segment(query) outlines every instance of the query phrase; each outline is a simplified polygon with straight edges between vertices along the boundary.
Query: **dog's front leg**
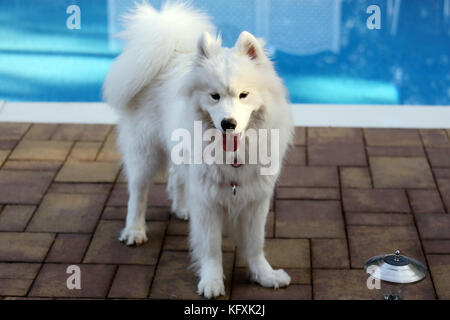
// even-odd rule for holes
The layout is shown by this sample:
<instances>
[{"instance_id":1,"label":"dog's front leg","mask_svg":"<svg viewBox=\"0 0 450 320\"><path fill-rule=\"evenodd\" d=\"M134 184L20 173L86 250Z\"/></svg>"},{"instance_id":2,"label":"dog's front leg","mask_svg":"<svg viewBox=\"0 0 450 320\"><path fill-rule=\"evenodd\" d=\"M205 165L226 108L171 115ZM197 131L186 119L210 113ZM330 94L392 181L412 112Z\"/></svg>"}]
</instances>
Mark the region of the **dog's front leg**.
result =
<instances>
[{"instance_id":1,"label":"dog's front leg","mask_svg":"<svg viewBox=\"0 0 450 320\"><path fill-rule=\"evenodd\" d=\"M193 257L200 279L198 286L198 294L203 295L207 298L213 298L225 294L225 290L223 278L222 253L221 249L222 237L222 229L223 213L220 208L206 206L202 201L191 198L189 202L192 204L189 209L191 213L190 224L190 244Z\"/></svg>"},{"instance_id":2,"label":"dog's front leg","mask_svg":"<svg viewBox=\"0 0 450 320\"><path fill-rule=\"evenodd\" d=\"M291 280L288 274L282 269L274 270L270 265L266 258L264 253L265 225L267 216L270 206L270 199L259 202L254 202L245 210L240 214L239 219L240 236L239 239L243 254L248 264L252 280L265 287L272 287L276 288L281 287L288 286Z\"/></svg>"},{"instance_id":3,"label":"dog's front leg","mask_svg":"<svg viewBox=\"0 0 450 320\"><path fill-rule=\"evenodd\" d=\"M129 245L139 245L145 243L148 239L146 233L146 223L145 219L147 204L150 181L147 169L149 168L143 162L136 166L136 162L129 161L125 162L128 173L128 188L129 194L128 207L125 227L122 231L119 240Z\"/></svg>"}]
</instances>

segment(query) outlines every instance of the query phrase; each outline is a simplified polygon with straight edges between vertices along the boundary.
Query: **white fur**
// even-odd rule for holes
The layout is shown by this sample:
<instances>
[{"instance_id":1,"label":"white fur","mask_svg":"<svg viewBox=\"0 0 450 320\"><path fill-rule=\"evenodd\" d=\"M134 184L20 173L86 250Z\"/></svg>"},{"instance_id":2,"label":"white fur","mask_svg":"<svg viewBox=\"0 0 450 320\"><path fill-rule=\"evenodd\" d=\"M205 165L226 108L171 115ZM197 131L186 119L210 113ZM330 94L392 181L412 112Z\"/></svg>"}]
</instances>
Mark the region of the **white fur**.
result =
<instances>
[{"instance_id":1,"label":"white fur","mask_svg":"<svg viewBox=\"0 0 450 320\"><path fill-rule=\"evenodd\" d=\"M291 142L293 129L290 111L285 97L286 92L269 59L264 52L263 43L247 32L242 33L234 48L223 48L219 39L208 35L215 30L207 16L184 4L168 3L159 13L147 4L139 5L134 13L128 17L127 29L122 35L127 42L125 49L113 64L104 84L104 95L107 101L120 115L118 127L118 144L121 151L129 184L129 198L126 225L119 238L129 245L144 243L147 239L145 232L145 215L149 185L157 172L164 169L168 163L170 167L168 188L173 210L180 219L190 218L190 242L192 254L199 277L198 293L210 298L225 294L224 288L221 245L223 220L230 220L232 227L231 232L238 242L248 263L252 279L263 286L276 288L289 285L291 278L282 270L273 270L264 256L264 227L279 170L272 176L259 175L260 165L244 165L238 169L226 164L170 165L170 152L175 142L171 142L171 134L175 129L184 128L192 132L194 121L204 119L205 115L210 117L209 126L213 125L219 130L222 118L234 117L237 121L236 132L244 132L258 112L263 116L257 123L257 128L280 129L280 155L282 159ZM230 180L239 184L237 192L234 196L229 186ZM210 96L213 92L221 94L221 101L216 101ZM243 91L249 92L248 98L240 99L239 95Z\"/></svg>"}]
</instances>

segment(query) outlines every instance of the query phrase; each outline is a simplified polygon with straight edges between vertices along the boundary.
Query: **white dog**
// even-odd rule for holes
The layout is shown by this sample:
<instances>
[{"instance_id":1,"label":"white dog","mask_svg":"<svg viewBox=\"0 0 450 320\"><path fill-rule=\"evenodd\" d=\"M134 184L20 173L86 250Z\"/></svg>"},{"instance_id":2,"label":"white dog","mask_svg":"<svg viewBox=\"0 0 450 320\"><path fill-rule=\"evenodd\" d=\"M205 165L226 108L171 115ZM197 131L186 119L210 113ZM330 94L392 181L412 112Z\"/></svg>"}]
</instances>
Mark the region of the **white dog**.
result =
<instances>
[{"instance_id":1,"label":"white dog","mask_svg":"<svg viewBox=\"0 0 450 320\"><path fill-rule=\"evenodd\" d=\"M147 241L145 218L149 186L155 174L170 166L168 189L173 211L179 218L190 219L190 247L199 278L198 293L208 298L225 294L221 246L223 220L227 219L232 227L230 231L247 261L252 279L265 287L281 287L289 285L290 277L283 269L274 270L264 256L264 228L280 166L270 175L260 175L261 163L238 165L244 160L236 156L233 164L190 164L174 165L170 160L175 143L172 133L181 128L193 133L194 121L202 121L202 128L220 130L220 140L214 143L222 145L227 154L230 150L228 142L234 140L234 152L249 128L275 130L279 133L277 152L281 162L292 140L293 130L290 109L286 100L286 91L271 62L264 52L263 43L247 32L243 31L233 48L222 48L220 38L214 37L215 29L206 15L184 4L168 2L160 12L146 4L139 5L128 18L126 29L121 36L127 42L124 51L114 62L104 84L104 95L107 101L119 114L118 143L123 156L130 194L126 224L119 239L129 245L138 245Z\"/></svg>"}]
</instances>

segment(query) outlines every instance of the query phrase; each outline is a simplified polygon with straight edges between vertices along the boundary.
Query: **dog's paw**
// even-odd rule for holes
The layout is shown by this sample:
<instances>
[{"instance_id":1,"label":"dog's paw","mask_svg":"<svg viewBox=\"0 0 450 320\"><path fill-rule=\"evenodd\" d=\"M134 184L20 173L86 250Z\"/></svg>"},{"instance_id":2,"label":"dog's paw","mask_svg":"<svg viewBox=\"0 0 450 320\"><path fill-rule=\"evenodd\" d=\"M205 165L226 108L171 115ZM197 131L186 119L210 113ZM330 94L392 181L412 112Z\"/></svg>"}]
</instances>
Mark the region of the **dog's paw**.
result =
<instances>
[{"instance_id":1,"label":"dog's paw","mask_svg":"<svg viewBox=\"0 0 450 320\"><path fill-rule=\"evenodd\" d=\"M197 293L204 296L209 299L217 297L221 295L225 295L225 288L223 279L218 279L214 278L212 279L201 279L198 285L198 289Z\"/></svg>"},{"instance_id":2,"label":"dog's paw","mask_svg":"<svg viewBox=\"0 0 450 320\"><path fill-rule=\"evenodd\" d=\"M185 208L180 209L174 210L174 212L177 218L181 220L188 220L189 218L189 213L187 209Z\"/></svg>"},{"instance_id":3,"label":"dog's paw","mask_svg":"<svg viewBox=\"0 0 450 320\"><path fill-rule=\"evenodd\" d=\"M252 280L258 283L262 286L265 287L272 287L276 289L280 287L285 287L289 285L291 281L291 279L289 275L282 269L277 269L279 270L273 270L258 274L253 274L252 276Z\"/></svg>"},{"instance_id":4,"label":"dog's paw","mask_svg":"<svg viewBox=\"0 0 450 320\"><path fill-rule=\"evenodd\" d=\"M119 238L119 240L129 246L135 245L139 245L143 244L148 241L145 230L137 229L126 228L124 229L123 229Z\"/></svg>"}]
</instances>

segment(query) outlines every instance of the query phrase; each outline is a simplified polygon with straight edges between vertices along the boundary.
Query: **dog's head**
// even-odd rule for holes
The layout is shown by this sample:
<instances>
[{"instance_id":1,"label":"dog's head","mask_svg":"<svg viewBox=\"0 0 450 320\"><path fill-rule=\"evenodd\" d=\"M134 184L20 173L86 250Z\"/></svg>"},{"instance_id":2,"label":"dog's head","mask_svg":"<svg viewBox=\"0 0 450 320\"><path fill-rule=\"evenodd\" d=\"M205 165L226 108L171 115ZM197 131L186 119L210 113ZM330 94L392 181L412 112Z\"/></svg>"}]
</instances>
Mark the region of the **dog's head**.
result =
<instances>
[{"instance_id":1,"label":"dog's head","mask_svg":"<svg viewBox=\"0 0 450 320\"><path fill-rule=\"evenodd\" d=\"M214 38L206 32L199 40L197 56L193 70L192 87L191 94L202 113L207 114L216 128L224 133L232 134L237 140L248 127L254 113L263 107L266 93L271 84L271 77L274 73L272 64L264 52L263 43L245 30L240 35L233 48L222 48L220 37Z\"/></svg>"}]
</instances>

